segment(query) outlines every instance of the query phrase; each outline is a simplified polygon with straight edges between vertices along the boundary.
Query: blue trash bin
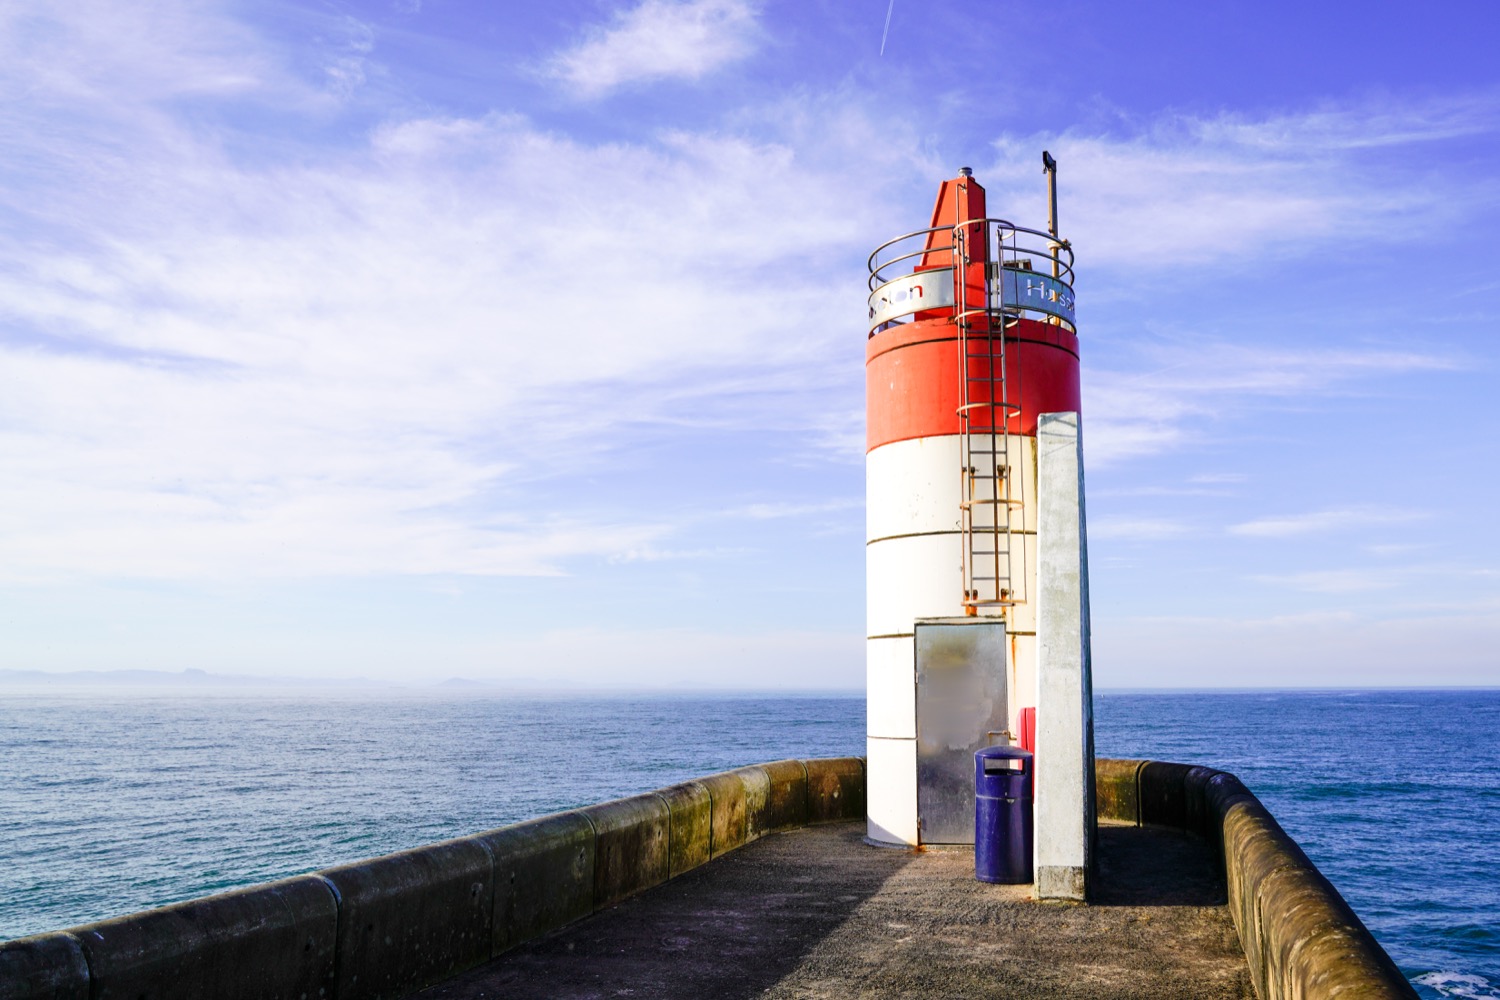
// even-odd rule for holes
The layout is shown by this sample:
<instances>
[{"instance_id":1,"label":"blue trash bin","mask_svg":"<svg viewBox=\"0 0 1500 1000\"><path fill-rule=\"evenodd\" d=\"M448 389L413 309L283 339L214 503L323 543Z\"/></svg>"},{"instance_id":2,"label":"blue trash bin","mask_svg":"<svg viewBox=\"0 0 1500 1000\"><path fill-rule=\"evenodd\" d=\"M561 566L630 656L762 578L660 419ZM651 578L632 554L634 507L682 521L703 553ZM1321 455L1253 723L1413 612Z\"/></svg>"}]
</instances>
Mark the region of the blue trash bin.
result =
<instances>
[{"instance_id":1,"label":"blue trash bin","mask_svg":"<svg viewBox=\"0 0 1500 1000\"><path fill-rule=\"evenodd\" d=\"M1024 884L1033 882L1033 822L1032 781L1033 753L1018 747L993 745L975 752L975 870L977 879L991 883Z\"/></svg>"}]
</instances>

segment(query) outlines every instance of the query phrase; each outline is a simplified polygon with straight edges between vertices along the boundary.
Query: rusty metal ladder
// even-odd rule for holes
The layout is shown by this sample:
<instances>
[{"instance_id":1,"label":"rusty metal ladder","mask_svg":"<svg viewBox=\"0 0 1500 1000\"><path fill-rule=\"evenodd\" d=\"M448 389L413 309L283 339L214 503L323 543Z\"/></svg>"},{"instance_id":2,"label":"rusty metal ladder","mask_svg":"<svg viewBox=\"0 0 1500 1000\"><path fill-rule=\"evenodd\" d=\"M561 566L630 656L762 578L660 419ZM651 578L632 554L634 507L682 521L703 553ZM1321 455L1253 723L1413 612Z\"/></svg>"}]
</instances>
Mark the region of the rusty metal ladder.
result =
<instances>
[{"instance_id":1,"label":"rusty metal ladder","mask_svg":"<svg viewBox=\"0 0 1500 1000\"><path fill-rule=\"evenodd\" d=\"M1020 406L1009 398L1004 329L1008 320L1004 300L1004 237L997 240L995 263L989 263L990 220L973 220L954 227L955 305L961 383L959 413L962 485L960 497L963 606L966 615L978 615L981 608L1006 608L1024 599L1014 571L1012 511L1022 506L1021 486L1009 463L1008 435L1012 422L1020 417ZM976 295L968 279L976 259L986 264L982 294ZM999 290L999 301L991 301L993 288ZM998 280L991 281L991 269Z\"/></svg>"}]
</instances>

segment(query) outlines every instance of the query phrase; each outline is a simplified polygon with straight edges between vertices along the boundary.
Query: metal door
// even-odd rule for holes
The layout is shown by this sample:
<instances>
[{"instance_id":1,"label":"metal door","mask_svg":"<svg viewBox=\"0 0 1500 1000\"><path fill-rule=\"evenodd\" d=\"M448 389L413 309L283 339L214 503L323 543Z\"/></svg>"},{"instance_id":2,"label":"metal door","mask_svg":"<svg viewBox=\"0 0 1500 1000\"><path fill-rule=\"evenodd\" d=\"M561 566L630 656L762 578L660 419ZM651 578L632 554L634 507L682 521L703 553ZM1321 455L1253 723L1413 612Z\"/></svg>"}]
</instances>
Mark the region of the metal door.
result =
<instances>
[{"instance_id":1,"label":"metal door","mask_svg":"<svg viewBox=\"0 0 1500 1000\"><path fill-rule=\"evenodd\" d=\"M974 753L980 748L1006 740L1008 719L1005 623L1001 620L975 619L915 624L918 828L921 843L972 844L974 835Z\"/></svg>"}]
</instances>

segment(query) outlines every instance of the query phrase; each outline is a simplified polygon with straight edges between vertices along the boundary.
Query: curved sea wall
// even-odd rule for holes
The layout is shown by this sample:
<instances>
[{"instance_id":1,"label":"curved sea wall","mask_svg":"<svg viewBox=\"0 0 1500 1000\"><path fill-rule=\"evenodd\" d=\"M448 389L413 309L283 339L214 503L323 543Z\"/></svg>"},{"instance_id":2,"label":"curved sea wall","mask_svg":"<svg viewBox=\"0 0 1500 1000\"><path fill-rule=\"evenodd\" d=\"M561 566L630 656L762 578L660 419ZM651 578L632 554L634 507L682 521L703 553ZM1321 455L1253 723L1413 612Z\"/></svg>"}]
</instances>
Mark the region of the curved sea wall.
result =
<instances>
[{"instance_id":1,"label":"curved sea wall","mask_svg":"<svg viewBox=\"0 0 1500 1000\"><path fill-rule=\"evenodd\" d=\"M681 874L774 831L865 817L865 765L860 757L782 761L729 771L644 794L319 872L0 945L0 1000L154 1000L177 997L355 1000L402 997L482 963L514 947ZM1182 829L1207 839L1224 865L1230 907L1260 1000L1415 998L1410 985L1337 892L1258 801L1233 775L1207 768L1150 761L1096 760L1097 815L1102 819Z\"/></svg>"},{"instance_id":2,"label":"curved sea wall","mask_svg":"<svg viewBox=\"0 0 1500 1000\"><path fill-rule=\"evenodd\" d=\"M367 1000L401 997L478 965L515 946L658 884L771 832L824 822L864 819L865 773L861 757L781 761L729 771L640 795L299 877L0 944L0 1000L91 1000L213 997L217 1000Z\"/></svg>"},{"instance_id":3,"label":"curved sea wall","mask_svg":"<svg viewBox=\"0 0 1500 1000\"><path fill-rule=\"evenodd\" d=\"M1252 793L1234 775L1206 767L1142 760L1096 759L1096 816L1143 826L1166 826L1184 830L1207 839L1223 864L1229 904L1260 1000L1418 998L1413 988L1341 896Z\"/></svg>"}]
</instances>

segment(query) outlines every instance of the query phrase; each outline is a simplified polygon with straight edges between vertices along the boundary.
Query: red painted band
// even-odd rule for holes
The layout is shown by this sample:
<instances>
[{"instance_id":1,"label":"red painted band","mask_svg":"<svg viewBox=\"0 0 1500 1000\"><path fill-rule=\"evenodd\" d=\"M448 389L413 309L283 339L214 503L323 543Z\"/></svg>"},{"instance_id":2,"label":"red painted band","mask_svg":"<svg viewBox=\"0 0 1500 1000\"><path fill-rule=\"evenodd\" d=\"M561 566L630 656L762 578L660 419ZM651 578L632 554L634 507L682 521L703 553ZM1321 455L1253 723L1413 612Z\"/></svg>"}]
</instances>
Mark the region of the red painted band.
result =
<instances>
[{"instance_id":1,"label":"red painted band","mask_svg":"<svg viewBox=\"0 0 1500 1000\"><path fill-rule=\"evenodd\" d=\"M950 321L930 320L906 324L875 335L867 343L867 450L900 440L960 433L960 363L956 328ZM1077 337L1063 328L1032 320L1022 320L1006 334L1006 400L1020 405L1020 415L1009 423L1012 433L1035 434L1038 414L1081 410ZM971 429L989 429L993 410L985 406L971 412ZM970 402L990 402L988 382L979 382L971 389ZM987 361L975 365L972 374L985 376ZM983 349L983 337L970 339L971 349Z\"/></svg>"}]
</instances>

